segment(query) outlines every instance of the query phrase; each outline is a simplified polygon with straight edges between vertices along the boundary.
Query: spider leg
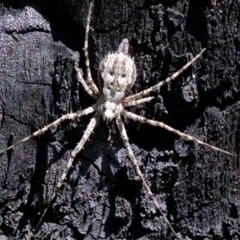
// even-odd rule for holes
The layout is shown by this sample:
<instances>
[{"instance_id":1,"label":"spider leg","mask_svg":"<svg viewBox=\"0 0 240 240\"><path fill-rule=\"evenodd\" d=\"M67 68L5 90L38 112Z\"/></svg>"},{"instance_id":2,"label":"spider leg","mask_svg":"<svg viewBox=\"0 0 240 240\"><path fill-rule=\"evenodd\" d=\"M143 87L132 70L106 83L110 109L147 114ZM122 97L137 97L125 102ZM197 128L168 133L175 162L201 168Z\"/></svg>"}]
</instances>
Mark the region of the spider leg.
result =
<instances>
[{"instance_id":1,"label":"spider leg","mask_svg":"<svg viewBox=\"0 0 240 240\"><path fill-rule=\"evenodd\" d=\"M51 123L39 130L34 132L34 133L16 143L1 151L0 150L0 155L7 151L8 151L14 148L18 145L28 141L44 133L54 127L66 120L73 120L79 117L90 114L96 110L96 106L94 104L94 106L87 108L79 112L73 113L68 114L64 115L58 119Z\"/></svg>"},{"instance_id":2,"label":"spider leg","mask_svg":"<svg viewBox=\"0 0 240 240\"><path fill-rule=\"evenodd\" d=\"M148 119L145 118L127 111L123 111L123 115L135 121L148 124L153 126L160 127L173 133L178 135L179 136L184 138L189 141L193 141L197 143L205 146L210 148L211 149L230 155L236 155L231 153L216 147L212 145L206 143L195 138L191 136L181 132L167 125L162 122L152 120Z\"/></svg>"},{"instance_id":3,"label":"spider leg","mask_svg":"<svg viewBox=\"0 0 240 240\"><path fill-rule=\"evenodd\" d=\"M76 66L75 65L75 69L77 73L77 78L78 80L82 85L84 89L90 96L96 100L97 100L97 96L96 95L86 83L84 79L83 80L82 71Z\"/></svg>"},{"instance_id":4,"label":"spider leg","mask_svg":"<svg viewBox=\"0 0 240 240\"><path fill-rule=\"evenodd\" d=\"M94 82L91 74L90 65L89 57L88 52L88 41L90 25L92 10L93 6L93 2L91 2L90 5L88 14L87 19L87 24L85 34L84 48L85 60L86 67L87 73L87 82L90 86L90 87L96 97L97 96L100 94L98 89L95 83Z\"/></svg>"},{"instance_id":5,"label":"spider leg","mask_svg":"<svg viewBox=\"0 0 240 240\"><path fill-rule=\"evenodd\" d=\"M152 200L156 209L157 209L162 216L164 220L167 224L176 237L177 235L175 231L165 215L161 209L157 201L144 178L143 174L142 174L140 169L137 163L137 161L131 148L126 131L125 127L120 117L120 116L116 118L116 123L118 127L121 137L126 148L128 153L128 155L138 176L141 180L141 181L149 196Z\"/></svg>"},{"instance_id":6,"label":"spider leg","mask_svg":"<svg viewBox=\"0 0 240 240\"><path fill-rule=\"evenodd\" d=\"M164 85L165 85L173 80L174 80L183 72L189 67L203 54L206 49L205 48L191 60L186 64L179 70L171 76L155 85L151 87L136 94L130 96L126 98L125 97L125 102L129 102L130 101L139 99L145 96L154 91L156 91Z\"/></svg>"},{"instance_id":7,"label":"spider leg","mask_svg":"<svg viewBox=\"0 0 240 240\"><path fill-rule=\"evenodd\" d=\"M80 141L73 151L72 152L67 164L67 165L61 177L58 181L56 188L53 194L52 195L51 199L48 204L41 216L40 220L38 222L35 232L37 232L42 223L43 220L48 210L52 204L56 197L58 192L62 185L69 171L76 156L81 150L86 142L89 138L99 120L101 115L97 112L96 112L94 116L89 123L86 130L83 135Z\"/></svg>"},{"instance_id":8,"label":"spider leg","mask_svg":"<svg viewBox=\"0 0 240 240\"><path fill-rule=\"evenodd\" d=\"M154 99L154 97L149 97L140 99L136 100L133 100L129 102L123 102L123 106L126 107L133 106L147 102L152 101L150 100Z\"/></svg>"}]
</instances>

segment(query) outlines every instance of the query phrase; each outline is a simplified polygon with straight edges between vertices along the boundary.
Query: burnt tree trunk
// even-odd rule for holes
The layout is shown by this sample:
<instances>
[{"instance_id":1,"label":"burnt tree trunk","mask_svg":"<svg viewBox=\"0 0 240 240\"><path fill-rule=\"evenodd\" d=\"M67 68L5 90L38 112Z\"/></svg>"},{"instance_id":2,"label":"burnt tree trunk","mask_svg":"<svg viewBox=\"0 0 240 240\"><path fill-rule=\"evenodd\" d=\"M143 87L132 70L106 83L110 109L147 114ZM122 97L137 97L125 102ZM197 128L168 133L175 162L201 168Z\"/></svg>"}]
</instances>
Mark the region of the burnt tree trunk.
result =
<instances>
[{"instance_id":1,"label":"burnt tree trunk","mask_svg":"<svg viewBox=\"0 0 240 240\"><path fill-rule=\"evenodd\" d=\"M240 115L240 87L239 80L240 58L240 1L199 0L119 1L102 0L95 2L89 39L89 50L92 73L96 82L98 65L105 55L116 50L123 38L130 39L130 53L136 62L138 78L130 93L136 93L157 83L178 70L204 47L208 49L201 58L175 81L152 95L156 98L149 103L130 108L131 111L145 117L163 122L179 130L236 155L230 156L179 138L175 135L164 130L126 120L125 122L131 145L144 175L172 226L182 239L240 239L239 153ZM67 121L38 138L23 144L0 156L0 239L176 239L157 211L143 189L140 181L137 181L118 133L114 136L112 142L108 142L108 129L105 123L101 121L84 150L79 153L69 174L58 196L50 208L37 235L33 231L53 193L57 182L65 167L70 154L80 139L91 117L91 116L72 121ZM85 73L83 46L89 1L54 0L50 1L30 0L4 0L0 6L0 150L25 137L67 113L79 111L91 105L95 102L87 95L77 81L74 66L76 61Z\"/></svg>"}]
</instances>

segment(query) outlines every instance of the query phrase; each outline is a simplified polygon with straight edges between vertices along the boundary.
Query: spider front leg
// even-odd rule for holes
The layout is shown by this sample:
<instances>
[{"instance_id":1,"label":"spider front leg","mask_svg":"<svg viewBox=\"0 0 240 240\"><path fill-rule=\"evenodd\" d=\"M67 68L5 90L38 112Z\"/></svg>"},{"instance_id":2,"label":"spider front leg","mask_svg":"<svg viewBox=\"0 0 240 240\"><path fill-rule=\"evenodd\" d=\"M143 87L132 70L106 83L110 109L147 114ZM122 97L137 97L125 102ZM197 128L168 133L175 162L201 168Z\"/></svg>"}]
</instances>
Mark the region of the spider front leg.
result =
<instances>
[{"instance_id":1,"label":"spider front leg","mask_svg":"<svg viewBox=\"0 0 240 240\"><path fill-rule=\"evenodd\" d=\"M147 192L147 193L152 200L156 209L157 209L162 216L164 220L168 225L172 232L177 236L176 232L175 231L165 215L161 209L157 201L149 187L137 163L137 161L131 148L126 131L125 127L120 117L120 116L116 118L116 123L120 133L121 137L126 148L130 159L136 172L142 183Z\"/></svg>"},{"instance_id":2,"label":"spider front leg","mask_svg":"<svg viewBox=\"0 0 240 240\"><path fill-rule=\"evenodd\" d=\"M195 62L206 50L207 49L202 49L200 53L199 53L191 60L180 69L172 75L163 81L162 81L155 85L138 93L125 98L124 101L126 103L131 101L140 99L152 92L155 91L159 90L163 85L165 85L170 82L174 80L183 72Z\"/></svg>"},{"instance_id":3,"label":"spider front leg","mask_svg":"<svg viewBox=\"0 0 240 240\"><path fill-rule=\"evenodd\" d=\"M231 153L216 147L212 145L206 143L195 138L191 136L181 132L167 125L162 122L157 121L148 119L140 116L138 115L124 110L123 115L135 121L148 124L156 127L160 127L175 134L176 134L181 137L184 138L189 141L192 141L210 148L211 149L224 153L230 155L236 155Z\"/></svg>"},{"instance_id":4,"label":"spider front leg","mask_svg":"<svg viewBox=\"0 0 240 240\"><path fill-rule=\"evenodd\" d=\"M123 106L126 107L133 106L148 102L152 100L153 99L155 98L153 97L146 97L148 98L144 98L136 100L132 100L128 102L123 102Z\"/></svg>"},{"instance_id":5,"label":"spider front leg","mask_svg":"<svg viewBox=\"0 0 240 240\"><path fill-rule=\"evenodd\" d=\"M86 130L83 135L80 141L76 147L72 152L65 169L57 184L56 188L47 206L43 212L39 221L36 227L35 232L38 232L39 229L46 214L48 210L52 204L56 197L58 192L67 176L67 175L69 171L72 166L74 160L76 156L82 149L84 145L89 138L99 120L101 115L100 115L97 111L94 116L89 123Z\"/></svg>"},{"instance_id":6,"label":"spider front leg","mask_svg":"<svg viewBox=\"0 0 240 240\"><path fill-rule=\"evenodd\" d=\"M90 88L93 92L95 96L98 96L100 94L98 89L96 85L93 80L91 73L90 66L89 56L88 49L88 41L89 33L91 18L92 10L93 6L93 2L91 2L89 8L89 10L87 18L87 22L85 34L84 49L85 58L85 62L87 73L87 83L89 84Z\"/></svg>"},{"instance_id":7,"label":"spider front leg","mask_svg":"<svg viewBox=\"0 0 240 240\"><path fill-rule=\"evenodd\" d=\"M75 69L77 73L77 78L78 80L82 85L84 89L90 96L96 100L97 100L98 97L97 96L87 84L84 79L82 75L82 71L75 65Z\"/></svg>"},{"instance_id":8,"label":"spider front leg","mask_svg":"<svg viewBox=\"0 0 240 240\"><path fill-rule=\"evenodd\" d=\"M79 117L90 114L96 110L96 106L94 104L94 106L87 108L79 112L73 113L68 114L64 115L58 119L39 130L34 132L32 135L30 135L16 143L1 151L0 150L0 155L7 151L8 151L15 148L18 145L28 141L38 136L43 134L47 131L61 123L65 121L66 120L73 120Z\"/></svg>"}]
</instances>

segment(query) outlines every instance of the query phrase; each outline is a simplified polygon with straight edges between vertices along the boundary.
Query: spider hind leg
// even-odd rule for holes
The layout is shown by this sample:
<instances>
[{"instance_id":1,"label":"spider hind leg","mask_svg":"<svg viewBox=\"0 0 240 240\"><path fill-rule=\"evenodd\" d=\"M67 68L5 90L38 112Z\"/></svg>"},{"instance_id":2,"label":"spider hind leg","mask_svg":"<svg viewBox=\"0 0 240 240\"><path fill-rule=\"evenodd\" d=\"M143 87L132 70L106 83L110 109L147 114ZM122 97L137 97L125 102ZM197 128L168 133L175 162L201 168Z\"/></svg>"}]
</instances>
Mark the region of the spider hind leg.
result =
<instances>
[{"instance_id":1,"label":"spider hind leg","mask_svg":"<svg viewBox=\"0 0 240 240\"><path fill-rule=\"evenodd\" d=\"M82 149L84 145L89 138L95 127L99 121L100 119L100 115L97 111L94 116L89 123L86 130L83 135L80 141L73 151L72 151L69 160L68 158L67 166L66 166L62 175L58 181L58 182L50 200L43 212L40 219L37 224L36 228L35 229L35 233L37 233L40 227L46 214L51 206L56 197L58 192L63 184L71 167L76 156Z\"/></svg>"},{"instance_id":2,"label":"spider hind leg","mask_svg":"<svg viewBox=\"0 0 240 240\"><path fill-rule=\"evenodd\" d=\"M153 193L152 192L147 183L137 163L137 161L130 145L126 131L125 127L120 117L119 116L116 120L116 123L118 127L122 140L127 150L128 154L129 157L131 161L135 171L140 181L142 182L143 186L147 192L148 196L150 197L153 202L154 205L157 210L161 215L171 230L173 234L177 237L177 234L173 228L171 224L163 212Z\"/></svg>"}]
</instances>

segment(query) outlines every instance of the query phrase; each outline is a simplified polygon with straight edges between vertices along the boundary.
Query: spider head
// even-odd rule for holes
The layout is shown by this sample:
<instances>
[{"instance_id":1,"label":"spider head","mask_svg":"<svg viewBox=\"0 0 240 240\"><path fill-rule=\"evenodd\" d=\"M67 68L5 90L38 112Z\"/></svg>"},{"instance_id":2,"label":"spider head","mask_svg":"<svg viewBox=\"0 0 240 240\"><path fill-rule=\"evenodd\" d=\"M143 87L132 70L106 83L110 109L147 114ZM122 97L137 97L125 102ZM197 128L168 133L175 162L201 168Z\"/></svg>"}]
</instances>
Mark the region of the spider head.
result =
<instances>
[{"instance_id":1,"label":"spider head","mask_svg":"<svg viewBox=\"0 0 240 240\"><path fill-rule=\"evenodd\" d=\"M110 123L116 116L119 116L122 110L123 109L122 104L118 103L114 103L114 102L108 100L104 100L102 104L100 104L100 106L99 111L103 118L103 119L106 123Z\"/></svg>"},{"instance_id":2,"label":"spider head","mask_svg":"<svg viewBox=\"0 0 240 240\"><path fill-rule=\"evenodd\" d=\"M110 109L108 109L104 112L103 117L104 121L107 123L111 122L114 117L114 114L112 110Z\"/></svg>"}]
</instances>

